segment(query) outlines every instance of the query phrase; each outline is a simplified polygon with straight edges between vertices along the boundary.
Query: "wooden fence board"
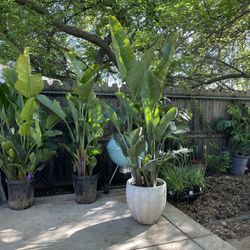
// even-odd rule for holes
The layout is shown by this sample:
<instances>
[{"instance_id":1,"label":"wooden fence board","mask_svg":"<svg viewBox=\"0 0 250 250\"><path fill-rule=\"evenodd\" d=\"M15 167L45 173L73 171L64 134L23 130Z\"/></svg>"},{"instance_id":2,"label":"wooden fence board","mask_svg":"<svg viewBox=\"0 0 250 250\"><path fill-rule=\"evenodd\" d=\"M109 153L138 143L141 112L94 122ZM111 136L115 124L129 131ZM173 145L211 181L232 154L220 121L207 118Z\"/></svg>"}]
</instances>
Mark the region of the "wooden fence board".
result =
<instances>
[{"instance_id":1,"label":"wooden fence board","mask_svg":"<svg viewBox=\"0 0 250 250\"><path fill-rule=\"evenodd\" d=\"M178 107L190 110L193 114L192 120L190 122L190 128L191 132L189 138L190 144L194 145L195 144L199 150L200 155L202 156L202 150L204 145L213 141L217 142L220 146L222 148L227 146L228 140L226 136L212 132L210 128L211 122L221 117L226 118L227 116L226 111L228 103L235 102L244 102L250 104L250 91L235 91L212 89L207 90L202 88L194 89L172 88L166 88L164 91L164 97L170 98L171 102ZM116 84L111 87L106 86L99 86L95 85L94 89L99 98L111 104L116 107L119 105L114 93L120 90L126 91L126 86L122 86L122 88L118 88ZM58 96L56 93L64 95L64 92L71 92L75 85L76 84L68 82L62 85L57 83L50 86L46 83L45 93ZM104 140L107 140L113 131L113 126L105 128Z\"/></svg>"}]
</instances>

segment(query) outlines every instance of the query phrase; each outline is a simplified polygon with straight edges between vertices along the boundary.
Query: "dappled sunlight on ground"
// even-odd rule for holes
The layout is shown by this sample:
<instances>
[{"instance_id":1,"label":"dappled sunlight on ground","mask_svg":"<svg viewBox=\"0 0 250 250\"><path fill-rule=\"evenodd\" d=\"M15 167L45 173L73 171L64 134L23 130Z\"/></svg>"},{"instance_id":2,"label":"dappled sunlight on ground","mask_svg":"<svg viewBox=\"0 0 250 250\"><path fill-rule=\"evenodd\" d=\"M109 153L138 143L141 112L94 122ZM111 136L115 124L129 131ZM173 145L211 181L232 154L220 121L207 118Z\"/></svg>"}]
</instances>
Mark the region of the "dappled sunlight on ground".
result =
<instances>
[{"instance_id":1,"label":"dappled sunlight on ground","mask_svg":"<svg viewBox=\"0 0 250 250\"><path fill-rule=\"evenodd\" d=\"M206 236L210 233L205 230L204 232L199 228L199 224L195 225L189 222L187 217L183 217L182 214L176 214L175 207L167 207L168 213L164 213L165 218L161 217L157 224L151 225L140 225L132 219L125 200L124 189L122 192L112 191L112 194L107 195L99 194L95 203L83 205L76 204L74 200L74 195L67 195L37 198L34 206L28 209L20 211L15 211L11 210L5 205L0 205L0 249L17 250L31 250L35 249L40 250L67 250L72 249L97 250L101 249L118 250L141 249L151 247L157 247L154 249L202 249L190 237L200 232L199 237Z\"/></svg>"},{"instance_id":2,"label":"dappled sunlight on ground","mask_svg":"<svg viewBox=\"0 0 250 250\"><path fill-rule=\"evenodd\" d=\"M7 229L5 230L1 230L0 233L0 241L7 243L10 243L15 242L22 239L23 235L22 233L16 230L11 229Z\"/></svg>"}]
</instances>

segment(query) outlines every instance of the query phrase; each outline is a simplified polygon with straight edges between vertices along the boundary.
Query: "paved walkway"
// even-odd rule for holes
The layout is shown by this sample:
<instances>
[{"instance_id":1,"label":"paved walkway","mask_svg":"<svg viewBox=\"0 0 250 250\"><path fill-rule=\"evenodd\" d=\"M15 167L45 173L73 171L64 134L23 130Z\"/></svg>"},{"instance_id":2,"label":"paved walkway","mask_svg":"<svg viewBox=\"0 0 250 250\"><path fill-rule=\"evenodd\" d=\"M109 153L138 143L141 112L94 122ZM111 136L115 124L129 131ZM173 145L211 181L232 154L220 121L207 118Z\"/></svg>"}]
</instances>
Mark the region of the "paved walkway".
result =
<instances>
[{"instance_id":1,"label":"paved walkway","mask_svg":"<svg viewBox=\"0 0 250 250\"><path fill-rule=\"evenodd\" d=\"M150 226L140 225L132 219L128 210L125 199L124 190L116 190L107 195L98 192L98 198L95 203L88 205L81 205L74 203L74 195L66 195L36 198L34 206L29 209L21 211L10 210L6 204L0 204L0 250L11 250L15 249L22 250L40 249L63 250L97 250L102 249L117 250L140 249L154 250L158 249L181 250L196 250L200 249L223 250L235 249L227 243L181 212L170 204L168 204L164 213L157 224Z\"/></svg>"}]
</instances>

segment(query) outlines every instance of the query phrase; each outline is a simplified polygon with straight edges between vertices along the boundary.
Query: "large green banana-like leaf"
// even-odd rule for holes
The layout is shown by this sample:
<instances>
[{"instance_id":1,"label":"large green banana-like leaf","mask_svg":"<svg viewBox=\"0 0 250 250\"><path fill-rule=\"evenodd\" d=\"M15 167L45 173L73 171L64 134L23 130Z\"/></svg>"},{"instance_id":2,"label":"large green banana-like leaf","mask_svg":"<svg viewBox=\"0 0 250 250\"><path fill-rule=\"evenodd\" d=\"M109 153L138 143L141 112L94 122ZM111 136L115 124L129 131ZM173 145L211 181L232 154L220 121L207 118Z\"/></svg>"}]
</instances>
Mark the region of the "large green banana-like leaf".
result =
<instances>
[{"instance_id":1,"label":"large green banana-like leaf","mask_svg":"<svg viewBox=\"0 0 250 250\"><path fill-rule=\"evenodd\" d=\"M141 60L144 66L144 70L147 71L150 67L152 64L153 59L155 50L156 50L156 46L153 46L145 52L144 53L141 58Z\"/></svg>"},{"instance_id":2,"label":"large green banana-like leaf","mask_svg":"<svg viewBox=\"0 0 250 250\"><path fill-rule=\"evenodd\" d=\"M0 134L0 144L5 141L7 141L7 138L6 138Z\"/></svg>"},{"instance_id":3,"label":"large green banana-like leaf","mask_svg":"<svg viewBox=\"0 0 250 250\"><path fill-rule=\"evenodd\" d=\"M160 141L162 140L166 131L170 125L170 122L174 121L178 113L178 109L175 107L171 107L167 112L161 119L158 126L155 128L157 137L157 140Z\"/></svg>"},{"instance_id":4,"label":"large green banana-like leaf","mask_svg":"<svg viewBox=\"0 0 250 250\"><path fill-rule=\"evenodd\" d=\"M48 130L44 132L43 131L43 135L47 137L54 137L60 135L62 135L62 131L56 130Z\"/></svg>"},{"instance_id":5,"label":"large green banana-like leaf","mask_svg":"<svg viewBox=\"0 0 250 250\"><path fill-rule=\"evenodd\" d=\"M127 75L125 80L127 84L130 93L131 93L133 100L135 100L140 97L141 90L143 85L144 71L144 66L143 62L135 60L133 65L131 69L127 72Z\"/></svg>"},{"instance_id":6,"label":"large green banana-like leaf","mask_svg":"<svg viewBox=\"0 0 250 250\"><path fill-rule=\"evenodd\" d=\"M53 113L47 116L45 128L50 130L51 129L58 123L59 123L61 119L57 114Z\"/></svg>"},{"instance_id":7,"label":"large green banana-like leaf","mask_svg":"<svg viewBox=\"0 0 250 250\"><path fill-rule=\"evenodd\" d=\"M146 71L144 75L144 83L142 89L142 98L143 100L146 99L150 100L151 104L153 105L158 102L159 102L161 95L161 83L156 76L151 70L147 71Z\"/></svg>"},{"instance_id":8,"label":"large green banana-like leaf","mask_svg":"<svg viewBox=\"0 0 250 250\"><path fill-rule=\"evenodd\" d=\"M91 96L92 94L93 96L93 89L94 81L90 81L88 82L83 85L81 85L75 88L73 92L78 95L81 99L82 102L86 104L87 103L88 103Z\"/></svg>"},{"instance_id":9,"label":"large green banana-like leaf","mask_svg":"<svg viewBox=\"0 0 250 250\"><path fill-rule=\"evenodd\" d=\"M118 66L121 76L121 80L124 81L127 75L127 73L132 67L135 60L135 56L133 52L132 48L121 25L117 19L113 16L111 16L109 20L110 22L110 29L112 40L113 48L115 53Z\"/></svg>"},{"instance_id":10,"label":"large green banana-like leaf","mask_svg":"<svg viewBox=\"0 0 250 250\"><path fill-rule=\"evenodd\" d=\"M86 70L83 75L80 81L80 84L84 84L90 81L93 81L95 78L99 70L100 69L98 65L94 64Z\"/></svg>"},{"instance_id":11,"label":"large green banana-like leaf","mask_svg":"<svg viewBox=\"0 0 250 250\"><path fill-rule=\"evenodd\" d=\"M123 107L125 108L126 112L127 113L133 118L135 123L137 123L137 119L138 120L140 115L138 110L135 106L135 104L128 96L127 97L125 93L121 92L117 92L116 95Z\"/></svg>"},{"instance_id":12,"label":"large green banana-like leaf","mask_svg":"<svg viewBox=\"0 0 250 250\"><path fill-rule=\"evenodd\" d=\"M39 94L36 98L36 99L46 107L49 109L58 116L64 121L65 121L66 115L62 108L61 107L60 103L58 101L54 100L53 101L48 98L47 96Z\"/></svg>"},{"instance_id":13,"label":"large green banana-like leaf","mask_svg":"<svg viewBox=\"0 0 250 250\"><path fill-rule=\"evenodd\" d=\"M40 128L39 121L37 120L35 120L35 128L32 127L30 130L30 134L33 139L38 147L40 147L42 144L42 133Z\"/></svg>"},{"instance_id":14,"label":"large green banana-like leaf","mask_svg":"<svg viewBox=\"0 0 250 250\"><path fill-rule=\"evenodd\" d=\"M129 147L131 147L143 138L142 129L143 131L142 127L140 127L132 131L126 131L124 134L125 137ZM145 147L144 148L145 150Z\"/></svg>"},{"instance_id":15,"label":"large green banana-like leaf","mask_svg":"<svg viewBox=\"0 0 250 250\"><path fill-rule=\"evenodd\" d=\"M107 103L102 102L102 106L104 107L105 113L104 111L104 116L112 122L117 130L117 131L121 133L121 126L119 118L117 115L117 114L110 105L106 104Z\"/></svg>"},{"instance_id":16,"label":"large green banana-like leaf","mask_svg":"<svg viewBox=\"0 0 250 250\"><path fill-rule=\"evenodd\" d=\"M10 149L14 149L14 146L12 142L13 141L7 140L3 141L1 144L2 150L4 150L6 152L10 150Z\"/></svg>"},{"instance_id":17,"label":"large green banana-like leaf","mask_svg":"<svg viewBox=\"0 0 250 250\"><path fill-rule=\"evenodd\" d=\"M43 149L38 151L37 156L39 158L40 162L44 163L45 162L47 161L52 157L56 155L56 152L54 151L52 151L46 148Z\"/></svg>"},{"instance_id":18,"label":"large green banana-like leaf","mask_svg":"<svg viewBox=\"0 0 250 250\"><path fill-rule=\"evenodd\" d=\"M93 99L89 106L88 113L88 121L87 125L89 131L86 130L87 133L86 134L89 143L94 140L96 140L102 136L103 134L103 127L102 122L103 124L104 118L102 108L102 107L97 98Z\"/></svg>"},{"instance_id":19,"label":"large green banana-like leaf","mask_svg":"<svg viewBox=\"0 0 250 250\"><path fill-rule=\"evenodd\" d=\"M156 105L154 110L153 117L153 123L154 127L158 125L160 121L160 112L159 105Z\"/></svg>"},{"instance_id":20,"label":"large green banana-like leaf","mask_svg":"<svg viewBox=\"0 0 250 250\"><path fill-rule=\"evenodd\" d=\"M9 119L6 114L5 111L5 110L3 107L0 112L0 120L6 124L8 125L9 123Z\"/></svg>"},{"instance_id":21,"label":"large green banana-like leaf","mask_svg":"<svg viewBox=\"0 0 250 250\"><path fill-rule=\"evenodd\" d=\"M68 102L69 110L73 119L75 127L74 128L75 133L71 133L71 139L73 142L77 142L81 138L79 132L80 134L80 126L81 128L80 119L82 118L80 112L80 100L75 96L70 95L72 94L68 94L67 97Z\"/></svg>"},{"instance_id":22,"label":"large green banana-like leaf","mask_svg":"<svg viewBox=\"0 0 250 250\"><path fill-rule=\"evenodd\" d=\"M78 82L80 82L84 73L84 71L86 68L86 64L85 64L81 61L77 59L75 52L71 51L67 53L65 53L65 55L67 60L67 64L70 68L75 74Z\"/></svg>"},{"instance_id":23,"label":"large green banana-like leaf","mask_svg":"<svg viewBox=\"0 0 250 250\"><path fill-rule=\"evenodd\" d=\"M23 122L23 123L19 125L19 129L18 132L21 136L25 136L29 135L31 127L31 125L27 122Z\"/></svg>"},{"instance_id":24,"label":"large green banana-like leaf","mask_svg":"<svg viewBox=\"0 0 250 250\"><path fill-rule=\"evenodd\" d=\"M16 70L18 74L18 79L16 83L15 82L15 87L21 94L27 98L33 97L40 93L44 87L44 82L43 82L41 74L31 74L30 63L29 53L29 49L27 47L24 51L24 53L19 56L17 60Z\"/></svg>"},{"instance_id":25,"label":"large green banana-like leaf","mask_svg":"<svg viewBox=\"0 0 250 250\"><path fill-rule=\"evenodd\" d=\"M78 101L77 100L76 97L71 95L72 94L68 94L67 97L69 108L70 111L76 127L77 127L77 123L79 123L79 117L80 119L79 114L80 110L78 109L81 109L76 106L80 104L76 102Z\"/></svg>"},{"instance_id":26,"label":"large green banana-like leaf","mask_svg":"<svg viewBox=\"0 0 250 250\"><path fill-rule=\"evenodd\" d=\"M39 95L36 97L39 102L43 104L43 105L49 109L59 117L60 117L65 124L69 130L71 138L74 140L74 135L71 128L70 127L65 118L66 118L66 114L65 113L61 107L60 103L58 101L54 100L53 101L51 100L46 96L42 95Z\"/></svg>"},{"instance_id":27,"label":"large green banana-like leaf","mask_svg":"<svg viewBox=\"0 0 250 250\"><path fill-rule=\"evenodd\" d=\"M30 98L32 99L28 99L25 104L20 114L21 119L24 121L28 122L34 119L32 118L34 114L38 109L39 107L34 98Z\"/></svg>"},{"instance_id":28,"label":"large green banana-like leaf","mask_svg":"<svg viewBox=\"0 0 250 250\"><path fill-rule=\"evenodd\" d=\"M87 70L86 70L79 83L81 85L77 86L74 90L74 93L78 95L83 103L88 103L90 99L93 94L93 87L97 73L98 73L99 67L95 65L93 65Z\"/></svg>"},{"instance_id":29,"label":"large green banana-like leaf","mask_svg":"<svg viewBox=\"0 0 250 250\"><path fill-rule=\"evenodd\" d=\"M139 139L138 141L127 149L127 153L132 161L133 158L133 164L138 164L138 157L140 157L140 156L145 150L146 144L144 139Z\"/></svg>"},{"instance_id":30,"label":"large green banana-like leaf","mask_svg":"<svg viewBox=\"0 0 250 250\"><path fill-rule=\"evenodd\" d=\"M161 82L163 82L167 75L169 67L171 63L173 54L175 50L175 48L177 37L177 33L175 33L170 39L166 46L165 47L163 53L163 57L161 61L157 67L155 71L155 73L157 77L160 81Z\"/></svg>"},{"instance_id":31,"label":"large green banana-like leaf","mask_svg":"<svg viewBox=\"0 0 250 250\"><path fill-rule=\"evenodd\" d=\"M127 153L132 163L133 164L137 164L138 160L138 157L144 150L145 152L146 144L142 131L142 128L140 127L132 131L128 131L124 133L124 136L126 140L127 144Z\"/></svg>"},{"instance_id":32,"label":"large green banana-like leaf","mask_svg":"<svg viewBox=\"0 0 250 250\"><path fill-rule=\"evenodd\" d=\"M3 76L6 84L10 85L14 87L14 85L18 79L18 77L16 71L14 69L10 68L6 67L8 68L4 68L3 71Z\"/></svg>"}]
</instances>

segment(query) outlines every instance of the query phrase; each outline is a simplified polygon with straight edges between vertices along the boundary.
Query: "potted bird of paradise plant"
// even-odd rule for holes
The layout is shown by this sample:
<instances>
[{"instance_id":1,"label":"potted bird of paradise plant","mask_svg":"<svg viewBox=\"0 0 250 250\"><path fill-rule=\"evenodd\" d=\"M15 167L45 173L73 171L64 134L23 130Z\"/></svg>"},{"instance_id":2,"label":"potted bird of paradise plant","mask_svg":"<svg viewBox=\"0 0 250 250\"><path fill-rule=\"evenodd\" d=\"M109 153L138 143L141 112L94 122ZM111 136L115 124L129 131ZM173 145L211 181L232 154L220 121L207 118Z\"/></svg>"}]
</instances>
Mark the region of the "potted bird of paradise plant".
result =
<instances>
[{"instance_id":1,"label":"potted bird of paradise plant","mask_svg":"<svg viewBox=\"0 0 250 250\"><path fill-rule=\"evenodd\" d=\"M43 167L45 162L55 154L55 151L51 150L47 146L48 138L61 134L61 131L51 129L56 124L56 120L53 115L46 116L47 123L45 124L43 115L39 105L36 99L37 95L43 90L44 84L41 74L32 74L31 70L29 54L29 49L25 48L24 53L18 57L16 64L16 70L7 68L4 72L5 79L5 83L0 86L1 91L0 110L0 144L1 148L0 155L0 167L7 177L8 195L8 199L9 207L13 209L24 209L32 206L34 199L34 174ZM53 125L50 121L54 120Z\"/></svg>"},{"instance_id":2,"label":"potted bird of paradise plant","mask_svg":"<svg viewBox=\"0 0 250 250\"><path fill-rule=\"evenodd\" d=\"M74 89L72 94L67 94L66 97L68 104L67 110L63 109L59 103L55 100L51 100L47 97L43 95L38 95L38 100L57 115L66 125L68 129L71 141L70 145L62 144L71 156L72 160L74 176L73 177L73 184L76 196L76 202L84 204L93 202L96 200L97 186L97 174L94 173L94 168L97 164L96 156L101 154L101 147L98 141L103 136L103 115L102 108L98 99L94 94L93 87L98 71L98 67L94 65L90 67L85 71L81 64L81 62L77 60L74 53L67 54L68 62L75 76L77 85Z\"/></svg>"},{"instance_id":3,"label":"potted bird of paradise plant","mask_svg":"<svg viewBox=\"0 0 250 250\"><path fill-rule=\"evenodd\" d=\"M188 131L187 127L179 127L174 123L179 111L176 107L172 107L165 112L161 109L162 104L161 101L163 84L169 68L175 45L176 35L171 38L167 44L163 52L163 56L159 64L155 68L152 63L154 57L155 47L153 47L144 53L140 59L136 57L121 25L115 17L110 17L110 27L113 49L116 57L121 80L125 82L128 89L128 93L119 93L118 97L121 103L127 111L127 113L133 122L126 129L126 131L122 130L119 117L112 107L108 104L104 104L105 114L113 123L118 133L115 138L129 162L132 174L132 178L127 181L126 190L126 195L127 203L133 218L140 223L145 224L153 224L158 220L165 206L166 200L166 182L158 178L159 172L165 161L172 157L172 151L164 146L167 139L173 138ZM139 116L135 105L140 107Z\"/></svg>"}]
</instances>

